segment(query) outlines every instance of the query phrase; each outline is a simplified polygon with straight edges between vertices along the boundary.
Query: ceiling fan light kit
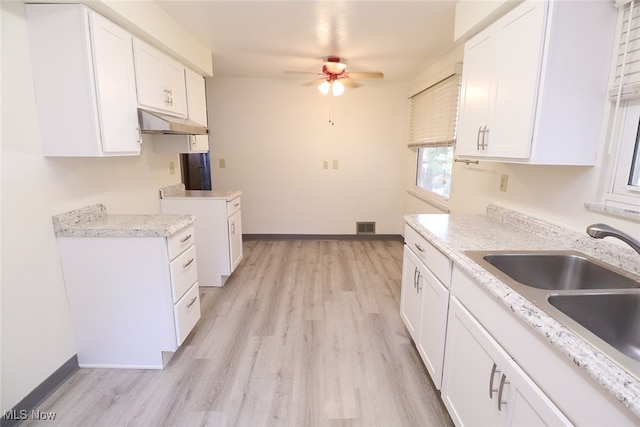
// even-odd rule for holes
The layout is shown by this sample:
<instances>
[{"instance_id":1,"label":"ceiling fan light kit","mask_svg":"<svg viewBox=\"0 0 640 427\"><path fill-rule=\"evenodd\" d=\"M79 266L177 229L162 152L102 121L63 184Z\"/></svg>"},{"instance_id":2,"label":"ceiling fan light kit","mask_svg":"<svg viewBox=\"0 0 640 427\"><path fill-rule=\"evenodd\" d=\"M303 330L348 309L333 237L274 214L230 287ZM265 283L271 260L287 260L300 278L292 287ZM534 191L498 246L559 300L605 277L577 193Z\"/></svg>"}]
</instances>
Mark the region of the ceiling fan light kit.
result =
<instances>
[{"instance_id":1,"label":"ceiling fan light kit","mask_svg":"<svg viewBox=\"0 0 640 427\"><path fill-rule=\"evenodd\" d=\"M321 77L315 81L309 83L312 84L319 80L318 90L324 95L331 93L334 96L339 96L344 93L345 87L352 88L356 88L361 85L350 78L373 78L378 79L383 78L383 73L379 72L360 72L348 73L346 70L346 64L342 63L339 57L330 56L323 65L321 73L289 71L285 73L296 74L313 74Z\"/></svg>"}]
</instances>

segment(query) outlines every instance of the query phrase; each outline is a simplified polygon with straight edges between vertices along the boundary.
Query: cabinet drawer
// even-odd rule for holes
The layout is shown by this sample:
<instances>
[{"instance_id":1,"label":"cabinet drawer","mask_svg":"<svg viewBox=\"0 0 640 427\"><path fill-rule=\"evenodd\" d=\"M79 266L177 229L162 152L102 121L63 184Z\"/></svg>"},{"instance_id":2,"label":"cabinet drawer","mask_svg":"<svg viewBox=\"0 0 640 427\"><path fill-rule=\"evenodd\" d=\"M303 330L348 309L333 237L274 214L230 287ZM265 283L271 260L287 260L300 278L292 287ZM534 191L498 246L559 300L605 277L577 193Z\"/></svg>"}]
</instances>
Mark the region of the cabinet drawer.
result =
<instances>
[{"instance_id":1,"label":"cabinet drawer","mask_svg":"<svg viewBox=\"0 0 640 427\"><path fill-rule=\"evenodd\" d=\"M195 244L195 240L194 227L190 226L168 238L168 251L169 259L173 259L182 252L190 246Z\"/></svg>"},{"instance_id":2,"label":"cabinet drawer","mask_svg":"<svg viewBox=\"0 0 640 427\"><path fill-rule=\"evenodd\" d=\"M178 301L182 296L197 280L196 247L192 245L190 248L171 262L170 267L172 286L173 303L174 302Z\"/></svg>"},{"instance_id":3,"label":"cabinet drawer","mask_svg":"<svg viewBox=\"0 0 640 427\"><path fill-rule=\"evenodd\" d=\"M449 287L451 276L451 261L408 225L405 225L405 243L421 260L446 287Z\"/></svg>"},{"instance_id":4,"label":"cabinet drawer","mask_svg":"<svg viewBox=\"0 0 640 427\"><path fill-rule=\"evenodd\" d=\"M238 197L230 201L227 201L227 216L230 217L236 212L240 210L241 208L241 199L242 198Z\"/></svg>"},{"instance_id":5,"label":"cabinet drawer","mask_svg":"<svg viewBox=\"0 0 640 427\"><path fill-rule=\"evenodd\" d=\"M174 312L177 344L179 347L184 341L199 319L201 315L200 309L199 290L198 284L196 282L174 307Z\"/></svg>"}]
</instances>

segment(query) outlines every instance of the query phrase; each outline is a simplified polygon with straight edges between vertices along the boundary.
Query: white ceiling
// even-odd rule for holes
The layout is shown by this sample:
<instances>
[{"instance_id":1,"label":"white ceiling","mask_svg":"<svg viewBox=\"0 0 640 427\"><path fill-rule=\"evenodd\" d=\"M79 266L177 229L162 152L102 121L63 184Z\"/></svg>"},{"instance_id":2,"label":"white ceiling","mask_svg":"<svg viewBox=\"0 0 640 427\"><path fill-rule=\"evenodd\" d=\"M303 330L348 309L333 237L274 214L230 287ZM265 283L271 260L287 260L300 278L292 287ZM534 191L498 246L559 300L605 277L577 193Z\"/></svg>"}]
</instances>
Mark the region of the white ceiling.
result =
<instances>
[{"instance_id":1,"label":"white ceiling","mask_svg":"<svg viewBox=\"0 0 640 427\"><path fill-rule=\"evenodd\" d=\"M374 1L368 0L345 1L341 0L317 1L302 0L258 1L222 1L158 0L155 2L213 53L214 75L220 77L240 77L293 78L284 74L284 70L319 72L326 57L333 55L341 57L348 67L348 71L381 71L387 80L409 81L453 48L453 33L455 0Z\"/></svg>"}]
</instances>

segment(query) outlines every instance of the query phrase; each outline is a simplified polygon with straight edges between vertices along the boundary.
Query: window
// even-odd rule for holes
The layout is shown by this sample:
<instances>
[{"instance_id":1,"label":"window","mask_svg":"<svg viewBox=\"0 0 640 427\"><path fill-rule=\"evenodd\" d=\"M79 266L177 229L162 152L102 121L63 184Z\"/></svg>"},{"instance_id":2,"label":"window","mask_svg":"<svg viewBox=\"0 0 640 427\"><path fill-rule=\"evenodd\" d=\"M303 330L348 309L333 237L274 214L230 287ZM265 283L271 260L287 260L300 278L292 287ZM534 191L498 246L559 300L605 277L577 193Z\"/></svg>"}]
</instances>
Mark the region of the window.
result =
<instances>
[{"instance_id":1,"label":"window","mask_svg":"<svg viewBox=\"0 0 640 427\"><path fill-rule=\"evenodd\" d=\"M460 82L459 74L454 74L411 97L411 112L410 116L409 147L417 151L417 158L415 188L421 192L426 192L427 198L445 202L449 198L451 183L451 175L456 134L457 111Z\"/></svg>"},{"instance_id":2,"label":"window","mask_svg":"<svg viewBox=\"0 0 640 427\"><path fill-rule=\"evenodd\" d=\"M615 68L612 87L610 91L610 99L612 103L611 126L612 131L609 142L612 148L612 159L609 170L607 187L604 198L605 204L621 208L640 208L640 0L627 1L621 6L618 27L619 46L618 55L614 58Z\"/></svg>"}]
</instances>

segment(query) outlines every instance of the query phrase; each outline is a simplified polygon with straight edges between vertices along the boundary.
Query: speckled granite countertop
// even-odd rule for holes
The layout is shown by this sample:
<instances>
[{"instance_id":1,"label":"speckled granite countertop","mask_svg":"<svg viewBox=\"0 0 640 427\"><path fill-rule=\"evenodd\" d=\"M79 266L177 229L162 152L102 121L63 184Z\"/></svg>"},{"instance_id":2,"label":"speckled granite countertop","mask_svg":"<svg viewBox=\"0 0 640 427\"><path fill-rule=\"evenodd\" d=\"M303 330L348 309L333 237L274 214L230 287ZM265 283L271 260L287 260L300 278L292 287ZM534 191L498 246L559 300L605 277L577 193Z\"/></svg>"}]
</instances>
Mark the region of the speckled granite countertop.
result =
<instances>
[{"instance_id":1,"label":"speckled granite countertop","mask_svg":"<svg viewBox=\"0 0 640 427\"><path fill-rule=\"evenodd\" d=\"M107 214L106 208L102 203L60 214L52 217L54 228L54 232L57 237L168 237L194 223L196 219L194 215L168 215L164 214L154 215L119 215Z\"/></svg>"},{"instance_id":2,"label":"speckled granite countertop","mask_svg":"<svg viewBox=\"0 0 640 427\"><path fill-rule=\"evenodd\" d=\"M486 214L458 214L404 215L405 222L431 243L478 283L485 287L488 291L557 348L640 418L640 380L632 375L581 338L555 320L489 272L466 256L462 251L471 250L576 250L633 273L640 274L640 256L633 250L601 240L592 239L586 234L577 233L495 205L489 205Z\"/></svg>"},{"instance_id":3,"label":"speckled granite countertop","mask_svg":"<svg viewBox=\"0 0 640 427\"><path fill-rule=\"evenodd\" d=\"M241 191L233 190L214 190L210 191L200 190L186 190L184 184L176 184L168 187L164 187L159 190L161 199L197 198L222 199L230 201L242 195Z\"/></svg>"}]
</instances>

